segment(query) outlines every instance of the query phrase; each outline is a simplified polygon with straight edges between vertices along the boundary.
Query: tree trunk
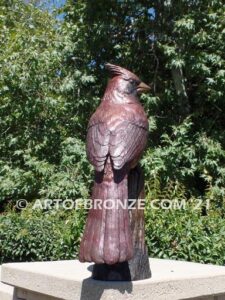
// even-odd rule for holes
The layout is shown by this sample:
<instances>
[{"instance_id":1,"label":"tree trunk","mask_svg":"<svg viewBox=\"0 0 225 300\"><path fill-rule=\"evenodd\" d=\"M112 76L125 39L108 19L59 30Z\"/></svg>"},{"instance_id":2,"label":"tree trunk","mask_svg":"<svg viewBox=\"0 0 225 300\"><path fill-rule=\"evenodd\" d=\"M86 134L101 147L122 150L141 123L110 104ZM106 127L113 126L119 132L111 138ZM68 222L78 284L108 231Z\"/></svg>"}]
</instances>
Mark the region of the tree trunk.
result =
<instances>
[{"instance_id":1,"label":"tree trunk","mask_svg":"<svg viewBox=\"0 0 225 300\"><path fill-rule=\"evenodd\" d=\"M176 92L179 98L179 103L178 108L182 116L185 116L190 113L190 105L188 99L187 93L186 91L184 79L183 72L181 67L176 67L178 68L173 67L175 68L172 68L172 75Z\"/></svg>"}]
</instances>

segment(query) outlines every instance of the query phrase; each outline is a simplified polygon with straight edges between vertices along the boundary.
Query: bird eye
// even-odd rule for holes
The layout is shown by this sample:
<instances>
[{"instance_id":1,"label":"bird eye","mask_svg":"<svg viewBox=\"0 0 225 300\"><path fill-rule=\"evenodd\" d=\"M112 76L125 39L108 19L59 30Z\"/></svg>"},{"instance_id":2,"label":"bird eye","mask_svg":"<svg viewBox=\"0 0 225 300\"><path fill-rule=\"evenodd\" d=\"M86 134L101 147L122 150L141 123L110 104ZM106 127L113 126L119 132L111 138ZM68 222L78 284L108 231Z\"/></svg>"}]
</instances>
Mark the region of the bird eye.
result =
<instances>
[{"instance_id":1,"label":"bird eye","mask_svg":"<svg viewBox=\"0 0 225 300\"><path fill-rule=\"evenodd\" d=\"M132 85L136 83L135 80L131 79L130 78L130 82Z\"/></svg>"}]
</instances>

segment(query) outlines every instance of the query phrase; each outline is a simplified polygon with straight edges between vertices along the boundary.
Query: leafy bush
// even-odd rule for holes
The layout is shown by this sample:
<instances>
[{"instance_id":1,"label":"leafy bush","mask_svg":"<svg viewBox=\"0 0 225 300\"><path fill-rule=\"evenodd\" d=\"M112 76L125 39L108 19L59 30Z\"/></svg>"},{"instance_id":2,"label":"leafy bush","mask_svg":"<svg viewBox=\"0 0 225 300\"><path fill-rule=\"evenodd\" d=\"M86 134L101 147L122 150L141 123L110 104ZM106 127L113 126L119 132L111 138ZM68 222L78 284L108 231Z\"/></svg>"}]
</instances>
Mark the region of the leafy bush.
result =
<instances>
[{"instance_id":1,"label":"leafy bush","mask_svg":"<svg viewBox=\"0 0 225 300\"><path fill-rule=\"evenodd\" d=\"M0 264L4 262L38 261L56 260L63 259L72 259L77 256L78 248L84 223L84 214L82 210L70 212L68 211L52 211L43 213L42 211L27 209L20 214L12 212L0 216Z\"/></svg>"},{"instance_id":2,"label":"leafy bush","mask_svg":"<svg viewBox=\"0 0 225 300\"><path fill-rule=\"evenodd\" d=\"M210 194L208 196L191 197L186 191L185 186L176 181L170 181L165 185L161 183L160 177L156 177L146 183L146 192L147 190L145 217L146 223L146 240L150 256L154 257L176 259L192 261L203 263L209 263L223 265L225 264L225 258L224 251L225 241L224 237L225 233L225 220L223 217L223 211L214 200L214 197L210 198Z\"/></svg>"},{"instance_id":3,"label":"leafy bush","mask_svg":"<svg viewBox=\"0 0 225 300\"><path fill-rule=\"evenodd\" d=\"M32 210L29 208L20 214L12 212L0 216L0 262L38 261L72 259L77 258L78 251L86 215L85 210L74 210L70 211L61 209L46 211ZM225 245L225 220L221 218L220 214L215 212L211 212L206 216L201 216L201 210L193 210L197 203L187 204L186 209L163 209L160 207L153 209L151 205L152 198L148 197L146 208L146 241L148 248L148 252L151 257L178 259L198 262L203 263L210 263L224 265L225 261L224 249Z\"/></svg>"},{"instance_id":4,"label":"leafy bush","mask_svg":"<svg viewBox=\"0 0 225 300\"><path fill-rule=\"evenodd\" d=\"M212 212L205 216L202 216L202 210L195 210L193 205L187 204L185 210L173 209L158 209L160 210L151 209L146 211L146 240L150 257L165 258L192 261L202 263L207 263L225 265L225 257L224 253L225 241L225 220L221 218L221 215ZM196 200L195 205L198 203Z\"/></svg>"}]
</instances>

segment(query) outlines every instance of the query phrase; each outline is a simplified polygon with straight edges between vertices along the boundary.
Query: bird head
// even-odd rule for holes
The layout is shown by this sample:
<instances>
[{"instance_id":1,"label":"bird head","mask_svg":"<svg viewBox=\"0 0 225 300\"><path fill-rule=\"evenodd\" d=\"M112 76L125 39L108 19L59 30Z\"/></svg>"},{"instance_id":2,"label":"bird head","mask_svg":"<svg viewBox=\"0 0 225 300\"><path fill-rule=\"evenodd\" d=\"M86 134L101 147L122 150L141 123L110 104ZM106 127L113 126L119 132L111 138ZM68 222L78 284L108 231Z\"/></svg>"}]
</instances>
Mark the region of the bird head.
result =
<instances>
[{"instance_id":1,"label":"bird head","mask_svg":"<svg viewBox=\"0 0 225 300\"><path fill-rule=\"evenodd\" d=\"M145 93L149 91L150 87L139 79L135 74L122 67L108 63L107 64L106 62L105 67L109 72L112 79L111 78L110 85L111 89L116 89L117 93L123 94L123 96L137 96L137 94Z\"/></svg>"}]
</instances>

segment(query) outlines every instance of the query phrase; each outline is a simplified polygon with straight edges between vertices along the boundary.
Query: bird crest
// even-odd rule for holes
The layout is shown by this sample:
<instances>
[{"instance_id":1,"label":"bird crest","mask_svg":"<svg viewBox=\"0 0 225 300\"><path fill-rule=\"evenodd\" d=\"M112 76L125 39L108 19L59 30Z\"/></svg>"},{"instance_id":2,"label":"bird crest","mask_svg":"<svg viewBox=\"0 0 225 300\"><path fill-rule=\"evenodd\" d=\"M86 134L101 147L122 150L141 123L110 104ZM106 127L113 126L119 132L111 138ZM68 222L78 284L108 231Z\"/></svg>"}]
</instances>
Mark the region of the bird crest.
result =
<instances>
[{"instance_id":1,"label":"bird crest","mask_svg":"<svg viewBox=\"0 0 225 300\"><path fill-rule=\"evenodd\" d=\"M108 70L112 78L113 77L118 76L122 76L123 78L127 80L131 79L131 78L136 80L139 81L139 78L133 73L128 70L117 65L112 64L110 63L106 63L105 66L106 70Z\"/></svg>"}]
</instances>

